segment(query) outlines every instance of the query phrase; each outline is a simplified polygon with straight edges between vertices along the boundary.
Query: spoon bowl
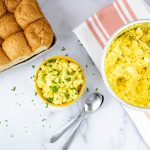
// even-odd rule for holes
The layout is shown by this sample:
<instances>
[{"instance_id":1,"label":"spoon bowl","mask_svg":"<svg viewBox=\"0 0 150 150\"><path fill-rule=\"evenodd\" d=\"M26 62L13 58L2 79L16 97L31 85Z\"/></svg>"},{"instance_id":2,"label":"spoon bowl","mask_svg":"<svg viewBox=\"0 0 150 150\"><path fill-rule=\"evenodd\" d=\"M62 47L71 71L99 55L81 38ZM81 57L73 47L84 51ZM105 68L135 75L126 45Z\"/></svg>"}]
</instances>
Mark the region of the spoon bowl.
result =
<instances>
[{"instance_id":1,"label":"spoon bowl","mask_svg":"<svg viewBox=\"0 0 150 150\"><path fill-rule=\"evenodd\" d=\"M84 108L85 112L93 112L98 110L99 108L103 103L104 99L103 95L98 92L95 92L91 94L87 99L85 103Z\"/></svg>"}]
</instances>

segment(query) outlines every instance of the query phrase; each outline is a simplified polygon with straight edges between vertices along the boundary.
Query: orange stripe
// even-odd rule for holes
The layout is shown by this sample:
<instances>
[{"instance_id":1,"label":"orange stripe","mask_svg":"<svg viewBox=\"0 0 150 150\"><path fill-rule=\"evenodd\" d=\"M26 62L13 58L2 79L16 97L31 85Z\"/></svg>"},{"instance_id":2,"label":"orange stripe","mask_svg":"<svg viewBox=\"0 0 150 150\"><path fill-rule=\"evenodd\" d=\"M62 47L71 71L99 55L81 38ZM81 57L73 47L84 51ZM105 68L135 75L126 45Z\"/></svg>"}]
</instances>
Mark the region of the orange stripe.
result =
<instances>
[{"instance_id":1,"label":"orange stripe","mask_svg":"<svg viewBox=\"0 0 150 150\"><path fill-rule=\"evenodd\" d=\"M150 114L147 112L145 112L145 114L150 121Z\"/></svg>"},{"instance_id":2,"label":"orange stripe","mask_svg":"<svg viewBox=\"0 0 150 150\"><path fill-rule=\"evenodd\" d=\"M137 18L130 6L128 2L126 1L128 0L123 0L123 2L127 9L129 13L135 21L136 19L137 21ZM139 9L139 11L140 11L140 10Z\"/></svg>"},{"instance_id":3,"label":"orange stripe","mask_svg":"<svg viewBox=\"0 0 150 150\"><path fill-rule=\"evenodd\" d=\"M103 43L96 32L88 19L87 18L86 23L90 30L93 34L96 39L102 48L104 48L104 44Z\"/></svg>"},{"instance_id":4,"label":"orange stripe","mask_svg":"<svg viewBox=\"0 0 150 150\"><path fill-rule=\"evenodd\" d=\"M122 14L123 16L127 21L128 23L129 21L129 20L125 14L118 1L116 0L115 1L115 2L118 8Z\"/></svg>"},{"instance_id":5,"label":"orange stripe","mask_svg":"<svg viewBox=\"0 0 150 150\"><path fill-rule=\"evenodd\" d=\"M113 4L111 4L109 5L101 10L101 11L98 12L97 15L101 22L104 27L108 33L110 35L111 35L119 28L124 25L124 23L120 17L118 13L114 7Z\"/></svg>"},{"instance_id":6,"label":"orange stripe","mask_svg":"<svg viewBox=\"0 0 150 150\"><path fill-rule=\"evenodd\" d=\"M106 40L108 40L107 36L105 34L98 23L94 16L92 16L93 19L96 25L103 36Z\"/></svg>"}]
</instances>

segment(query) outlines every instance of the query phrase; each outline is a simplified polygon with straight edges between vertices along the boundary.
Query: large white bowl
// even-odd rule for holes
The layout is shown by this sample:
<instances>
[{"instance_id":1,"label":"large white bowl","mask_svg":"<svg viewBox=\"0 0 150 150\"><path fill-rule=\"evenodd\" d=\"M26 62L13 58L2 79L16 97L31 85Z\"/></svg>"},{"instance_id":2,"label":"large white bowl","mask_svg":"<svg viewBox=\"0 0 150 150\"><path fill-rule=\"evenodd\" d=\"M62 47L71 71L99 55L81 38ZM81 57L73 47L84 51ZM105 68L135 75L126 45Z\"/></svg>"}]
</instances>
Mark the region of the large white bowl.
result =
<instances>
[{"instance_id":1,"label":"large white bowl","mask_svg":"<svg viewBox=\"0 0 150 150\"><path fill-rule=\"evenodd\" d=\"M104 82L107 88L112 95L114 97L122 104L130 108L143 111L150 111L150 108L146 108L135 106L132 105L119 98L111 88L107 80L105 72L105 58L110 45L112 41L122 33L138 25L148 23L146 24L150 24L150 20L146 19L148 20L140 20L129 23L125 25L116 31L111 37L107 43L105 47L104 51L102 55L101 62L101 71Z\"/></svg>"}]
</instances>

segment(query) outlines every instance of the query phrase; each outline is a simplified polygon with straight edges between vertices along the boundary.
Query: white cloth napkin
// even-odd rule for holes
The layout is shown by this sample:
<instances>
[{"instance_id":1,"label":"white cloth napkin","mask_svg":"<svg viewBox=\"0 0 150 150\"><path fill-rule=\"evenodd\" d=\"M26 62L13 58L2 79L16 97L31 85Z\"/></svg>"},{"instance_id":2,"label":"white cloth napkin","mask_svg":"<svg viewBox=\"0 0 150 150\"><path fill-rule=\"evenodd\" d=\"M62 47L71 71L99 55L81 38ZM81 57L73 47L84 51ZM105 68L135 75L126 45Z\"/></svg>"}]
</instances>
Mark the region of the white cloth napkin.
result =
<instances>
[{"instance_id":1,"label":"white cloth napkin","mask_svg":"<svg viewBox=\"0 0 150 150\"><path fill-rule=\"evenodd\" d=\"M107 41L113 33L113 32L123 25L129 22L139 19L150 19L150 8L147 3L143 0L115 0L113 3L107 6L89 18L84 22L77 27L73 31L81 42L85 48L92 59L99 70L100 72L100 62L101 56L104 46L105 45ZM142 112L133 110L124 106L123 105L124 108L127 112L130 117L133 121L141 135L149 147L150 147L150 113Z\"/></svg>"}]
</instances>

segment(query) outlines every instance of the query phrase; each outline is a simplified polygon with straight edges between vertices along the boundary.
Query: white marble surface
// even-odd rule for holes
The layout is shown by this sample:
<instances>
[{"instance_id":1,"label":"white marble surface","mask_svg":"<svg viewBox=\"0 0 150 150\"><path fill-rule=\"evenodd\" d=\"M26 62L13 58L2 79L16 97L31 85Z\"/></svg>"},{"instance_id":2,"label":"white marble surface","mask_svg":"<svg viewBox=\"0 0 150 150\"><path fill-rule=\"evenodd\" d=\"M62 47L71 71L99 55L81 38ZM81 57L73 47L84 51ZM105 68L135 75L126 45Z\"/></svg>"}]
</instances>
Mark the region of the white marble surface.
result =
<instances>
[{"instance_id":1,"label":"white marble surface","mask_svg":"<svg viewBox=\"0 0 150 150\"><path fill-rule=\"evenodd\" d=\"M78 0L74 1L68 0L38 0L47 18L53 27L58 39L56 45L48 52L36 59L29 62L24 65L15 68L0 74L0 150L59 150L67 134L54 144L50 144L48 140L51 134L80 112L83 106L83 102L89 94L97 88L105 97L105 102L101 109L97 112L89 116L84 122L74 141L70 147L70 150L123 150L148 150L148 149L142 140L136 129L121 106L111 97L105 88L100 74L87 54L84 48L79 44L77 39L71 30L84 20L102 7L111 2L111 0ZM67 54L81 63L86 72L87 80L87 86L91 92L85 92L80 100L76 103L66 108L59 108L61 109L50 107L46 108L46 106L37 95L35 97L34 84L33 79L30 78L34 73L37 67L44 59L54 55L63 55ZM67 50L62 52L61 49L64 46ZM16 86L14 93L11 89ZM31 67L35 65L35 70ZM88 68L86 68L86 64L88 64Z\"/></svg>"}]
</instances>

